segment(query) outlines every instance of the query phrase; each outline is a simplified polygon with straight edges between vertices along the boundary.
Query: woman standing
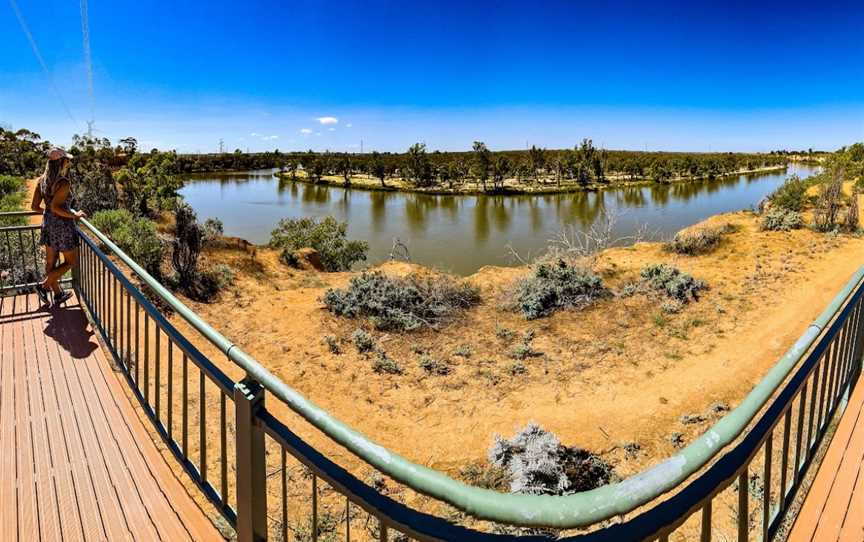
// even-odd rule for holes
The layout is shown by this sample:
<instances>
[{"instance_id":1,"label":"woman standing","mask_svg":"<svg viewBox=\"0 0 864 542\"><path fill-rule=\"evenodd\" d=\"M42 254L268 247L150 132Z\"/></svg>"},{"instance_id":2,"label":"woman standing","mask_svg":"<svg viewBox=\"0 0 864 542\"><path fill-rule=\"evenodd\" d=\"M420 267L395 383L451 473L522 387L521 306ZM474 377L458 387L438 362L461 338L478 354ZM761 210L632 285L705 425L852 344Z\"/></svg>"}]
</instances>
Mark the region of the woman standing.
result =
<instances>
[{"instance_id":1,"label":"woman standing","mask_svg":"<svg viewBox=\"0 0 864 542\"><path fill-rule=\"evenodd\" d=\"M43 304L51 304L49 300L49 291L53 292L53 306L58 306L70 298L72 293L61 289L59 282L61 277L78 263L78 244L75 220L87 216L81 211L71 211L68 203L71 193L70 183L66 176L73 156L58 147L49 152L45 171L40 178L34 191L31 207L33 211L44 213L39 244L45 246L46 254L46 279L35 288ZM58 258L62 254L63 263L57 266Z\"/></svg>"}]
</instances>

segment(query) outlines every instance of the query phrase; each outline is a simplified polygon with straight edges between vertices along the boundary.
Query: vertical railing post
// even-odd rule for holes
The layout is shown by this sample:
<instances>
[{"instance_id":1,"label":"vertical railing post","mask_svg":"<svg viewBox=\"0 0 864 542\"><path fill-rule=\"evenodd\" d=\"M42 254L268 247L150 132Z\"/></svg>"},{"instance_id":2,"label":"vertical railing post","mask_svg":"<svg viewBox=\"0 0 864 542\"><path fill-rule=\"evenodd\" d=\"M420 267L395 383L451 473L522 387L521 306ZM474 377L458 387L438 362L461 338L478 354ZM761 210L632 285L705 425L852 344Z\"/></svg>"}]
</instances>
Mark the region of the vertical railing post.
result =
<instances>
[{"instance_id":1,"label":"vertical railing post","mask_svg":"<svg viewBox=\"0 0 864 542\"><path fill-rule=\"evenodd\" d=\"M79 248L78 255L79 260L77 265L71 269L72 279L72 287L79 298L79 303L81 302L82 290L80 282L81 278L80 270L81 260L83 257L83 249ZM38 263L35 270L37 274L41 272L38 268ZM75 234L76 237L82 234L76 230ZM83 244L83 242L76 239L79 246ZM34 263L38 262L34 251ZM31 234L31 240L33 235Z\"/></svg>"},{"instance_id":2,"label":"vertical railing post","mask_svg":"<svg viewBox=\"0 0 864 542\"><path fill-rule=\"evenodd\" d=\"M858 305L859 313L858 320L856 324L854 344L852 358L853 368L852 366L851 386L854 387L859 377L864 361L861 356L864 355L864 300L859 300Z\"/></svg>"},{"instance_id":3,"label":"vertical railing post","mask_svg":"<svg viewBox=\"0 0 864 542\"><path fill-rule=\"evenodd\" d=\"M234 385L234 399L236 411L236 454L237 538L239 542L249 542L267 540L266 465L264 431L257 419L257 412L264 407L264 389L258 382L248 377Z\"/></svg>"}]
</instances>

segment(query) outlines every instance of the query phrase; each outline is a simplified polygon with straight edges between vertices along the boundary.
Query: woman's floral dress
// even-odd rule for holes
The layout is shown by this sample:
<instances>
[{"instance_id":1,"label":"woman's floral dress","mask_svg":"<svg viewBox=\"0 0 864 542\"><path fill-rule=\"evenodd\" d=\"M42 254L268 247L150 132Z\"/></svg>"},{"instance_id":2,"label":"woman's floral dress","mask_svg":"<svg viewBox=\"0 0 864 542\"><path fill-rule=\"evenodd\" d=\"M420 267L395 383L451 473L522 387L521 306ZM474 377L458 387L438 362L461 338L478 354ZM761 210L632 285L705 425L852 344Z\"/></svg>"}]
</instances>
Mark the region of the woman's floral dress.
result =
<instances>
[{"instance_id":1,"label":"woman's floral dress","mask_svg":"<svg viewBox=\"0 0 864 542\"><path fill-rule=\"evenodd\" d=\"M46 175L39 180L39 186L45 206L39 243L59 251L70 251L76 248L78 244L77 233L74 219L54 215L51 211L51 202L57 187L63 182L70 182L64 177L58 177L50 186ZM64 209L69 210L68 202L72 197L71 193L63 205Z\"/></svg>"}]
</instances>

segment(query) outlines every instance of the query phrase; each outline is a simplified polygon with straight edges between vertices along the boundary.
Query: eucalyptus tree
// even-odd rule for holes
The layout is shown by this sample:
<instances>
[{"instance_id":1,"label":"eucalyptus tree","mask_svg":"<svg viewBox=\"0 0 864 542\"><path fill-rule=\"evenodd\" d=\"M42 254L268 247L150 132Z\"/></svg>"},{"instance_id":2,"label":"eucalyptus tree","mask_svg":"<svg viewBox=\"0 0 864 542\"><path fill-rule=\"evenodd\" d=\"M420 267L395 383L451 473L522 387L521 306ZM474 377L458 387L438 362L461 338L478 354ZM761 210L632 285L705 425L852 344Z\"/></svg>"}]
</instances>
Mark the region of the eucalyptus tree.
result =
<instances>
[{"instance_id":1,"label":"eucalyptus tree","mask_svg":"<svg viewBox=\"0 0 864 542\"><path fill-rule=\"evenodd\" d=\"M447 162L439 165L436 168L437 177L442 185L447 185L451 189L453 189L453 166L452 162Z\"/></svg>"},{"instance_id":2,"label":"eucalyptus tree","mask_svg":"<svg viewBox=\"0 0 864 542\"><path fill-rule=\"evenodd\" d=\"M487 188L487 183L490 174L491 160L491 153L484 142L476 141L472 144L473 156L473 172L475 177L482 182L484 192Z\"/></svg>"},{"instance_id":3,"label":"eucalyptus tree","mask_svg":"<svg viewBox=\"0 0 864 542\"><path fill-rule=\"evenodd\" d=\"M44 166L45 153L51 145L46 141L42 141L40 135L29 130L21 129L14 131L0 127L0 174L21 175L26 175L35 173Z\"/></svg>"},{"instance_id":4,"label":"eucalyptus tree","mask_svg":"<svg viewBox=\"0 0 864 542\"><path fill-rule=\"evenodd\" d=\"M541 170L545 168L547 159L546 150L533 145L529 150L529 158L532 173L535 179L537 179Z\"/></svg>"},{"instance_id":5,"label":"eucalyptus tree","mask_svg":"<svg viewBox=\"0 0 864 542\"><path fill-rule=\"evenodd\" d=\"M459 157L450 163L451 169L451 174L452 182L459 184L463 183L470 171L470 167L464 158Z\"/></svg>"},{"instance_id":6,"label":"eucalyptus tree","mask_svg":"<svg viewBox=\"0 0 864 542\"><path fill-rule=\"evenodd\" d=\"M417 186L425 187L432 183L432 167L426 151L426 145L422 143L414 143L408 150L405 160L405 171L407 178Z\"/></svg>"},{"instance_id":7,"label":"eucalyptus tree","mask_svg":"<svg viewBox=\"0 0 864 542\"><path fill-rule=\"evenodd\" d=\"M526 183L531 177L531 168L529 162L523 158L518 161L515 165L513 169L517 182L522 183Z\"/></svg>"},{"instance_id":8,"label":"eucalyptus tree","mask_svg":"<svg viewBox=\"0 0 864 542\"><path fill-rule=\"evenodd\" d=\"M285 162L285 171L289 172L292 180L296 180L296 175L298 167L298 160L290 159Z\"/></svg>"},{"instance_id":9,"label":"eucalyptus tree","mask_svg":"<svg viewBox=\"0 0 864 542\"><path fill-rule=\"evenodd\" d=\"M309 180L313 183L318 183L321 179L325 170L325 163L323 157L317 155L313 153L304 156L303 167Z\"/></svg>"},{"instance_id":10,"label":"eucalyptus tree","mask_svg":"<svg viewBox=\"0 0 864 542\"><path fill-rule=\"evenodd\" d=\"M349 154L346 153L339 156L336 160L335 164L336 172L342 176L346 185L350 185L350 176L352 172L352 165L351 158Z\"/></svg>"},{"instance_id":11,"label":"eucalyptus tree","mask_svg":"<svg viewBox=\"0 0 864 542\"><path fill-rule=\"evenodd\" d=\"M128 156L134 155L137 151L138 146L138 142L136 138L130 136L119 140L118 145L122 151L124 153Z\"/></svg>"},{"instance_id":12,"label":"eucalyptus tree","mask_svg":"<svg viewBox=\"0 0 864 542\"><path fill-rule=\"evenodd\" d=\"M599 152L595 152L591 163L592 171L596 180L603 183L606 179L605 172L605 168L608 158L608 154L605 149L601 149Z\"/></svg>"},{"instance_id":13,"label":"eucalyptus tree","mask_svg":"<svg viewBox=\"0 0 864 542\"><path fill-rule=\"evenodd\" d=\"M648 173L649 177L658 182L663 183L668 182L672 176L668 163L664 160L658 159L649 166Z\"/></svg>"},{"instance_id":14,"label":"eucalyptus tree","mask_svg":"<svg viewBox=\"0 0 864 542\"><path fill-rule=\"evenodd\" d=\"M512 164L506 155L500 154L493 159L491 170L494 190L498 191L502 189L504 180L509 176L512 170Z\"/></svg>"},{"instance_id":15,"label":"eucalyptus tree","mask_svg":"<svg viewBox=\"0 0 864 542\"><path fill-rule=\"evenodd\" d=\"M373 151L370 156L368 167L369 173L380 180L382 187L387 187L385 182L387 174L387 167L379 152Z\"/></svg>"}]
</instances>

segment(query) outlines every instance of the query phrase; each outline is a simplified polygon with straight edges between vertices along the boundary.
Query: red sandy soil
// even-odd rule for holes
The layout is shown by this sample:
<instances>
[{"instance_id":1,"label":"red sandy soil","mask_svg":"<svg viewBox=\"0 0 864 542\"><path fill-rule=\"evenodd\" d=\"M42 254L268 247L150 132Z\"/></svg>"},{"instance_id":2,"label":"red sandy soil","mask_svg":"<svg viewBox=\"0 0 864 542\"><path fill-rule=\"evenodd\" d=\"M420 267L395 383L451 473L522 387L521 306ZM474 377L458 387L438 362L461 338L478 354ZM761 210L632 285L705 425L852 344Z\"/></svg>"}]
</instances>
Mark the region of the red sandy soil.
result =
<instances>
[{"instance_id":1,"label":"red sandy soil","mask_svg":"<svg viewBox=\"0 0 864 542\"><path fill-rule=\"evenodd\" d=\"M804 229L786 233L759 231L757 217L745 212L713 217L706 224L736 226L713 254L694 257L667 254L657 242L604 251L595 266L613 291L636 279L643 265L666 261L708 283L711 289L678 314L663 314L658 298L642 294L606 299L584 310L559 312L548 318L530 321L503 306L513 282L529 272L527 268L486 267L466 279L481 288L482 302L439 330L383 334L364 321L331 316L320 300L328 288L345 286L353 274L293 270L281 264L275 252L263 248L254 259L240 250L218 249L206 255L210 263L225 262L238 272L234 286L213 304L190 303L193 309L300 393L376 441L414 461L458 476L466 464L484 461L494 434L510 435L531 420L556 433L564 444L582 447L604 455L624 477L675 452L669 435L681 432L684 443L705 430L718 415L710 408L718 402L734 407L797 338L864 261L864 241L854 236L827 236ZM295 431L347 467L367 471L357 459L272 399L267 406L285 417ZM382 375L372 371L372 356L357 353L349 336L359 326L372 333L379 346L406 371L401 375ZM532 347L543 354L521 361L527 371L516 375L510 353L527 329L535 331ZM418 349L451 364L452 374L432 377L419 367ZM408 263L388 263L377 267L386 273L405 274L418 268ZM342 353L334 356L323 339L328 334L338 339ZM703 414L706 422L685 425L680 418L688 414ZM620 446L636 442L641 449L628 457ZM508 342L495 334L503 327L516 333ZM468 345L469 358L454 353L461 345ZM234 366L221 364L232 377L241 376ZM215 362L224 358L205 347Z\"/></svg>"}]
</instances>

